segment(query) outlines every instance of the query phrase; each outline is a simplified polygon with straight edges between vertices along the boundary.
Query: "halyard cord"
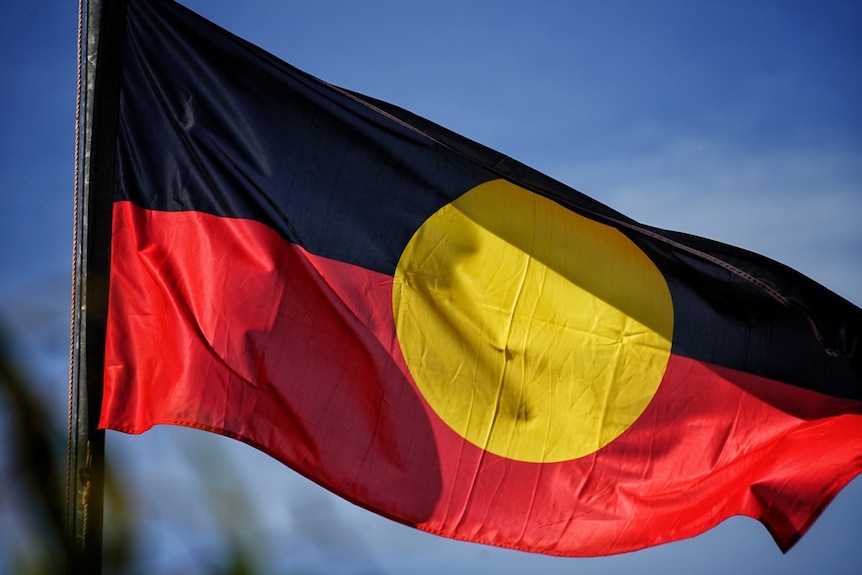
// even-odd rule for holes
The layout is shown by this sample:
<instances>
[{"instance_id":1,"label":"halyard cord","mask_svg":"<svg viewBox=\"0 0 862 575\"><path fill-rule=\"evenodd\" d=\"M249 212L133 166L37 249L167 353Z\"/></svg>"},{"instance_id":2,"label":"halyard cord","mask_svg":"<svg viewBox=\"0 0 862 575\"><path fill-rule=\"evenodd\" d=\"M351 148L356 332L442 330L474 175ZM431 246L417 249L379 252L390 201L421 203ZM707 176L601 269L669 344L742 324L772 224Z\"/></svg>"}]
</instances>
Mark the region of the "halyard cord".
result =
<instances>
[{"instance_id":1,"label":"halyard cord","mask_svg":"<svg viewBox=\"0 0 862 575\"><path fill-rule=\"evenodd\" d=\"M72 435L74 411L74 359L76 304L77 288L77 257L79 240L78 229L79 169L81 133L80 133L82 78L82 53L84 0L79 0L77 30L78 43L77 50L77 74L75 130L75 154L73 204L73 260L72 265L70 318L69 391L67 441L67 462L65 482L65 491L66 501L70 500L71 492L72 456L73 446Z\"/></svg>"},{"instance_id":2,"label":"halyard cord","mask_svg":"<svg viewBox=\"0 0 862 575\"><path fill-rule=\"evenodd\" d=\"M605 221L620 227L624 227L712 263L760 288L783 306L797 310L806 318L820 344L829 356L849 361L849 358L831 348L826 342L818 327L809 313L763 280L719 258L676 241L641 226L584 209L584 211L596 219ZM503 173L495 167L470 156L423 131L348 91L319 79L314 79L342 95L379 114L446 149L481 165L486 169L535 193L538 193L533 187Z\"/></svg>"}]
</instances>

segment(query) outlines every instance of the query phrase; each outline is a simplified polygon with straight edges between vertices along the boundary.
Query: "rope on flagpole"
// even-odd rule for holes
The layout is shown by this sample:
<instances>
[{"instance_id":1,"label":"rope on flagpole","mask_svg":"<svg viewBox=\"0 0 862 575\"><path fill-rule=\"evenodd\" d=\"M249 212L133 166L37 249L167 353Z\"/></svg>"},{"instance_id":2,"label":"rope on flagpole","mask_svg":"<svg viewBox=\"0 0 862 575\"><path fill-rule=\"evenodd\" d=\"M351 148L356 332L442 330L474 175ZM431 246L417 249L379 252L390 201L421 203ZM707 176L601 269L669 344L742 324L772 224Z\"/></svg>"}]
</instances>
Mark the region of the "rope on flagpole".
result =
<instances>
[{"instance_id":1,"label":"rope on flagpole","mask_svg":"<svg viewBox=\"0 0 862 575\"><path fill-rule=\"evenodd\" d=\"M70 382L66 480L67 570L69 574L100 574L102 561L102 533L104 486L104 431L98 429L98 417L101 404L110 257L111 211L115 171L115 145L118 116L121 68L128 0L79 0L78 29L78 88L77 92L72 291L70 353Z\"/></svg>"}]
</instances>

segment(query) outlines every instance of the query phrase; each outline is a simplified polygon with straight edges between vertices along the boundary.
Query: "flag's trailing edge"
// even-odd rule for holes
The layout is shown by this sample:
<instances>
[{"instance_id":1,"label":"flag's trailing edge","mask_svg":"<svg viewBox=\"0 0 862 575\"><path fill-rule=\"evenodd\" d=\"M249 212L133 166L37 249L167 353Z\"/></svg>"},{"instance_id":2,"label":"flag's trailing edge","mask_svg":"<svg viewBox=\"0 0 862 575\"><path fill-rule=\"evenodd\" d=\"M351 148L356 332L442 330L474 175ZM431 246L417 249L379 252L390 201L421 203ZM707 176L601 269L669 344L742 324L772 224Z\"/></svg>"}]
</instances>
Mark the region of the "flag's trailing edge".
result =
<instances>
[{"instance_id":1,"label":"flag's trailing edge","mask_svg":"<svg viewBox=\"0 0 862 575\"><path fill-rule=\"evenodd\" d=\"M130 0L120 98L102 427L138 434L157 424L176 424L217 432L252 444L341 496L387 517L439 535L542 553L579 556L618 553L696 535L737 513L760 519L785 551L801 536L836 493L862 469L862 310L782 264L737 248L643 225L504 156L391 105L322 83L167 0Z\"/></svg>"}]
</instances>

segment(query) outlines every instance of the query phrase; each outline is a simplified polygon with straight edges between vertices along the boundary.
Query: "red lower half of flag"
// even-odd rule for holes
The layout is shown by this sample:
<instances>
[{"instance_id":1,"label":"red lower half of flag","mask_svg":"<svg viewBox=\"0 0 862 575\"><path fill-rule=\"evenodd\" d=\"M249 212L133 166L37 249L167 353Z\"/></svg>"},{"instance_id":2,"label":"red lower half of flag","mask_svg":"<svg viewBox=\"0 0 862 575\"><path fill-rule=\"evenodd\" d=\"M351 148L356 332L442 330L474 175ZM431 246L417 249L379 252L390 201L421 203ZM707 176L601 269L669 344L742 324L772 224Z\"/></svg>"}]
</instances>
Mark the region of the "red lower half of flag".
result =
<instances>
[{"instance_id":1,"label":"red lower half of flag","mask_svg":"<svg viewBox=\"0 0 862 575\"><path fill-rule=\"evenodd\" d=\"M546 464L511 460L488 452L462 438L434 413L413 381L399 347L392 313L392 277L349 264L313 255L259 223L192 212L154 212L121 201L114 207L110 294L101 427L138 434L157 424L177 424L220 433L252 444L344 498L400 522L449 537L550 554L597 555L622 552L695 535L738 513L761 519L784 550L795 542L837 492L862 470L862 405L836 398L672 353L661 386L643 414L622 435L594 453L572 460Z\"/></svg>"}]
</instances>

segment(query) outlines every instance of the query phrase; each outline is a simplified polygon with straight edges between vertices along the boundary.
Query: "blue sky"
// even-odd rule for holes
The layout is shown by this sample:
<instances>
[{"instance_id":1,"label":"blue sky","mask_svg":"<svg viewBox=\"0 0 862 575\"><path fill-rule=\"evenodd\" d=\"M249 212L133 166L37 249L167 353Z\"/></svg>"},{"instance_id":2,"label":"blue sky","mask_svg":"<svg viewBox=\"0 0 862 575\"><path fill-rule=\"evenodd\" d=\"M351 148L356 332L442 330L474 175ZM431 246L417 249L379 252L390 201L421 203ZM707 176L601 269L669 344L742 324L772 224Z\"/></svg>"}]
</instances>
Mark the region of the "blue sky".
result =
<instances>
[{"instance_id":1,"label":"blue sky","mask_svg":"<svg viewBox=\"0 0 862 575\"><path fill-rule=\"evenodd\" d=\"M857 304L862 305L862 25L862 3L855 1L675 1L366 1L187 0L183 3L228 29L326 81L400 105L549 174L645 223L710 237L760 252L802 271ZM135 438L110 433L107 451L138 503L144 571L178 566L185 572L202 574L219 553L219 539L201 477L201 467L217 487L248 501L249 539L277 572L366 573L559 573L593 573L862 572L858 535L862 530L862 478L850 483L791 553L782 556L760 523L737 517L697 538L623 556L594 559L556 559L444 540L391 523L337 499L249 447L219 437L182 429L161 428ZM69 271L71 258L75 107L76 9L73 1L7 2L0 10L0 57L4 73L0 100L0 318L17 332L21 356L28 362L56 416L58 429L65 429Z\"/></svg>"}]
</instances>

